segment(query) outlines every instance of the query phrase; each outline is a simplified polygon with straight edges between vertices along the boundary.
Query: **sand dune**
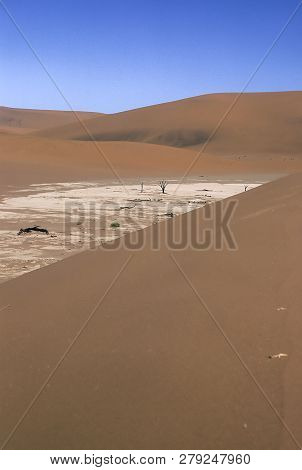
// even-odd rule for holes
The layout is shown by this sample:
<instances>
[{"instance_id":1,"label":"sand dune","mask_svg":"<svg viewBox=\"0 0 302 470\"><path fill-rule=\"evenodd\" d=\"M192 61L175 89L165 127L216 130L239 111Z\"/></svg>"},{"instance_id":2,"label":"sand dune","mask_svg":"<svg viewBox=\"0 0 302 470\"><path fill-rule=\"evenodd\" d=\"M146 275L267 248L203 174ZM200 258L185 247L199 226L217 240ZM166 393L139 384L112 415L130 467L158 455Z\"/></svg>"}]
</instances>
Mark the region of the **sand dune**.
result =
<instances>
[{"instance_id":1,"label":"sand dune","mask_svg":"<svg viewBox=\"0 0 302 470\"><path fill-rule=\"evenodd\" d=\"M85 125L97 141L91 143L85 129L77 122L65 123L74 119L73 113L55 111L20 110L0 107L0 127L6 134L0 134L0 159L1 163L0 184L58 181L98 178L103 177L117 179L128 177L138 178L150 175L173 177L186 173L202 145L209 136L234 99L234 93L202 96L110 115L101 115L85 121L88 113L81 113ZM257 173L266 172L284 174L302 170L302 155L301 110L302 92L285 92L281 93L254 93L242 95L234 108L191 169L190 175L202 175L210 173ZM28 134L31 128L40 129Z\"/></svg>"},{"instance_id":2,"label":"sand dune","mask_svg":"<svg viewBox=\"0 0 302 470\"><path fill-rule=\"evenodd\" d=\"M21 134L31 132L38 129L42 129L55 126L59 126L74 122L76 118L73 112L67 111L38 110L30 109L20 109L16 108L0 107L0 133L19 133ZM76 112L81 119L87 119L98 116L98 113L80 112Z\"/></svg>"},{"instance_id":3,"label":"sand dune","mask_svg":"<svg viewBox=\"0 0 302 470\"><path fill-rule=\"evenodd\" d=\"M211 228L213 234L213 223L207 219L203 208L154 225L143 231L146 241L143 250L132 252L123 247L114 251L103 248L84 252L0 285L0 400L1 404L0 441L5 448L22 449L99 449L199 449L280 449L301 447L302 433L300 405L301 388L301 319L300 282L302 271L301 253L302 155L301 112L302 92L244 94L189 173L197 178L213 174L233 176L269 173L270 177L288 173L294 174L237 196L238 205L231 227L239 249L171 250L163 241L173 228L176 238ZM203 96L111 115L81 115L96 141L92 143L70 112L0 109L0 194L35 183L78 181L116 181L125 178L136 182L148 177L180 178L188 169L202 146L234 99L233 93ZM153 252L151 245L158 233L159 249ZM65 352L79 333L79 337L65 357ZM86 328L80 329L90 317Z\"/></svg>"},{"instance_id":4,"label":"sand dune","mask_svg":"<svg viewBox=\"0 0 302 470\"><path fill-rule=\"evenodd\" d=\"M104 141L133 141L180 147L200 147L208 138L217 124L235 100L236 93L207 95L133 110L110 115L105 115L85 121L85 125L95 140ZM302 92L282 92L278 93L247 93L242 95L207 148L207 152L227 156L245 155L249 156L260 155L264 158L270 154L282 155L286 157L301 156L302 140L301 126L302 120ZM39 131L37 135L53 138L66 139L91 140L83 127L78 122L60 127Z\"/></svg>"},{"instance_id":5,"label":"sand dune","mask_svg":"<svg viewBox=\"0 0 302 470\"><path fill-rule=\"evenodd\" d=\"M69 181L96 180L104 178L119 182L125 178L138 179L150 176L167 178L182 177L193 163L190 174L199 176L203 175L244 174L252 173L257 174L267 173L274 174L284 174L302 170L302 161L298 156L292 157L285 157L281 155L271 155L241 158L204 153L196 160L197 150L151 144L127 142L89 142L49 139L32 136L22 136L0 135L0 194L7 185L19 186L34 183Z\"/></svg>"},{"instance_id":6,"label":"sand dune","mask_svg":"<svg viewBox=\"0 0 302 470\"><path fill-rule=\"evenodd\" d=\"M64 141L26 136L15 136L1 135L0 140L0 161L1 165L0 184L21 184L78 180L106 178L119 182L118 176L135 178L149 175L169 176L180 175L190 163L195 155L191 150L179 149L163 146L126 142L104 142L98 143L74 141Z\"/></svg>"},{"instance_id":7,"label":"sand dune","mask_svg":"<svg viewBox=\"0 0 302 470\"><path fill-rule=\"evenodd\" d=\"M158 225L146 230L147 241L143 250L132 254L122 248L116 251L101 250L86 252L0 285L1 402L0 439L6 448L53 449L99 449L199 449L281 449L301 447L302 435L300 398L302 381L301 368L301 234L302 176L297 173L238 196L239 204L231 226L238 245L238 251L219 250L200 251L189 249L171 252L165 245L158 252L150 249L153 231ZM204 213L201 209L160 224L166 230L174 224L175 234L187 233L188 226L199 231L205 226ZM92 318L48 383L44 382L91 314ZM13 434L7 439L19 418L40 390L39 396ZM228 342L211 316L215 318L233 346ZM288 354L280 359L267 358L278 353ZM260 385L256 386L241 359ZM185 273L181 273L171 254ZM278 418L274 406L282 418Z\"/></svg>"}]
</instances>

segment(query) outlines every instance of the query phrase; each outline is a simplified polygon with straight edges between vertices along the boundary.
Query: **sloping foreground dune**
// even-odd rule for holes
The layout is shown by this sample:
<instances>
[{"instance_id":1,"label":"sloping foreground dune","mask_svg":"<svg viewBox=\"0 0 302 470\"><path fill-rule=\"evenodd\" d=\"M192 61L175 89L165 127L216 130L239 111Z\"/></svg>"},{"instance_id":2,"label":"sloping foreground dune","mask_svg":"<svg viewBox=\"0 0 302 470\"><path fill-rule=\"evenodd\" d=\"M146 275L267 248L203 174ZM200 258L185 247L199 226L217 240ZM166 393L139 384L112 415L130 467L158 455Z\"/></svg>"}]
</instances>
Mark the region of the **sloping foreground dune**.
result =
<instances>
[{"instance_id":1,"label":"sloping foreground dune","mask_svg":"<svg viewBox=\"0 0 302 470\"><path fill-rule=\"evenodd\" d=\"M302 92L278 92L276 93L245 93L237 100L237 94L233 93L205 95L109 115L103 115L85 121L85 127L78 122L67 125L39 131L38 135L50 138L90 140L92 135L95 140L106 141L134 141L179 147L202 146L208 139L219 122L222 121L218 132L211 139L206 151L226 156L231 155L251 156L258 155L280 154L286 157L301 156L302 138L301 128L302 120ZM89 130L90 136L85 130Z\"/></svg>"},{"instance_id":2,"label":"sloping foreground dune","mask_svg":"<svg viewBox=\"0 0 302 470\"><path fill-rule=\"evenodd\" d=\"M21 134L44 128L63 125L74 122L77 119L73 112L68 111L41 110L10 108L0 106L0 132L11 133L19 133ZM81 119L88 119L93 117L97 117L100 113L80 112L76 112Z\"/></svg>"},{"instance_id":3,"label":"sloping foreground dune","mask_svg":"<svg viewBox=\"0 0 302 470\"><path fill-rule=\"evenodd\" d=\"M83 253L1 285L0 289L1 399L0 439L4 448L50 448L129 449L133 448L206 449L296 448L302 444L301 373L301 278L302 272L301 243L302 175L295 174L242 194L231 226L238 245L238 251L219 250L198 251L188 248L182 251L170 251L164 246L158 251L151 251L150 246L153 228L167 229L174 223L176 234L186 233L188 226L200 230L205 226L203 209L170 220L145 231L148 240L143 250L135 253L121 249L114 251L103 249ZM280 359L268 359L279 352L289 355Z\"/></svg>"}]
</instances>

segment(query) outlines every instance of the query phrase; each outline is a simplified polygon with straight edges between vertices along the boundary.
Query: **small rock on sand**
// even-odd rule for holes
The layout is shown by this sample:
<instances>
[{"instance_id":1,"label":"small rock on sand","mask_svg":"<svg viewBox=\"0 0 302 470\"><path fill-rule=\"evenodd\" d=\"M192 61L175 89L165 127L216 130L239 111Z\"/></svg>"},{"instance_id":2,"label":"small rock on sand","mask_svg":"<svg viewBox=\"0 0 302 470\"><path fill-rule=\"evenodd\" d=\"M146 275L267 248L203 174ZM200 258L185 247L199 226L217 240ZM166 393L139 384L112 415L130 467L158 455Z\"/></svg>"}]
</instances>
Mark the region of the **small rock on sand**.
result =
<instances>
[{"instance_id":1,"label":"small rock on sand","mask_svg":"<svg viewBox=\"0 0 302 470\"><path fill-rule=\"evenodd\" d=\"M288 357L288 354L284 353L280 353L273 355L269 355L268 358L271 359L279 359L283 358Z\"/></svg>"}]
</instances>

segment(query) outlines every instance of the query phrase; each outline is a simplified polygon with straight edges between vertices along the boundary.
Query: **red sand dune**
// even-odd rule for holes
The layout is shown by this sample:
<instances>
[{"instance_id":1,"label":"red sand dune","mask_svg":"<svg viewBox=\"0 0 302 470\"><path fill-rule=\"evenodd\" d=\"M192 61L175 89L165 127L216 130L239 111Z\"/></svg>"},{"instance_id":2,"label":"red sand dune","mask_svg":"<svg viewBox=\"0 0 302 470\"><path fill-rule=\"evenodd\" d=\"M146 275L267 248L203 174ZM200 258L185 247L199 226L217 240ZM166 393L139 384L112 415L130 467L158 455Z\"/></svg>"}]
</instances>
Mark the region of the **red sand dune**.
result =
<instances>
[{"instance_id":1,"label":"red sand dune","mask_svg":"<svg viewBox=\"0 0 302 470\"><path fill-rule=\"evenodd\" d=\"M64 125L73 122L77 119L74 113L70 111L37 110L31 109L23 109L3 107L0 106L0 133L18 133L22 134L39 129L43 129L49 127ZM79 118L86 119L99 116L99 113L81 112L76 112Z\"/></svg>"},{"instance_id":2,"label":"red sand dune","mask_svg":"<svg viewBox=\"0 0 302 470\"><path fill-rule=\"evenodd\" d=\"M127 177L133 180L142 179L148 177L180 178L188 172L188 176L224 175L253 174L286 174L297 171L302 171L302 160L299 156L291 157L286 157L282 155L266 154L243 158L205 153L199 155L197 150L134 142L88 142L50 139L27 136L0 135L0 194L6 185L18 186L33 183L81 180L96 180L104 178L119 182Z\"/></svg>"},{"instance_id":3,"label":"red sand dune","mask_svg":"<svg viewBox=\"0 0 302 470\"><path fill-rule=\"evenodd\" d=\"M172 226L176 235L207 227L203 208L146 229L147 242L143 250L133 253L124 249L88 251L0 285L0 441L5 448L20 449L133 449L201 449L281 449L302 447L301 389L301 308L300 281L302 273L301 238L302 175L297 173L237 196L239 203L231 226L238 245L238 251L220 250L197 251L190 248L172 252L163 243L159 251L151 251L152 235L160 228L160 241ZM111 115L99 115L84 122L97 141L93 143L69 112L0 109L0 186L2 194L11 185L21 187L31 183L93 179L139 178L148 176L181 177L188 169L203 144L233 101L233 93L203 96ZM244 94L192 169L191 175L267 173L294 173L302 170L301 92ZM288 354L280 359L267 358L278 353ZM87 327L80 330L93 313Z\"/></svg>"},{"instance_id":4,"label":"red sand dune","mask_svg":"<svg viewBox=\"0 0 302 470\"><path fill-rule=\"evenodd\" d=\"M36 133L41 136L64 139L90 140L85 128L87 128L95 140L106 141L133 141L180 147L201 147L209 137L216 126L233 104L237 95L233 93L205 95L187 99L133 110L109 115L104 115L85 121L84 126L77 122L52 129L44 129ZM227 156L250 156L276 154L286 157L301 156L302 140L301 126L302 122L302 92L281 92L279 93L249 93L243 94L232 109L207 147L207 152Z\"/></svg>"},{"instance_id":5,"label":"red sand dune","mask_svg":"<svg viewBox=\"0 0 302 470\"><path fill-rule=\"evenodd\" d=\"M108 178L116 180L127 177L139 178L151 175L159 177L174 177L183 175L190 168L190 175L202 175L212 173L261 173L265 172L284 174L302 170L302 135L301 131L302 113L302 92L285 92L281 93L252 93L242 95L197 161L196 154L234 101L236 94L207 95L110 115L92 114L95 118L84 120L90 113L80 113L83 124L74 121L74 115L70 112L26 110L0 108L0 125L12 121L13 126L0 135L1 182L7 184L63 180ZM40 129L26 135L16 135L19 131L25 133L31 128ZM97 141L89 142L91 133ZM19 120L22 127L18 128Z\"/></svg>"},{"instance_id":6,"label":"red sand dune","mask_svg":"<svg viewBox=\"0 0 302 470\"><path fill-rule=\"evenodd\" d=\"M203 208L146 229L147 242L143 250L135 253L121 249L114 251L103 249L86 252L0 285L1 403L0 440L8 449L153 449L282 449L302 447L301 389L301 278L302 274L301 239L302 175L298 173L237 196L239 204L231 225L239 250L202 251L187 249L173 252L163 245L159 251L150 250L152 231L159 227L166 229L174 224L175 234L186 233L189 226L200 232L205 225ZM269 360L268 356L282 352L289 357ZM81 329L91 314L91 318L83 332ZM127 261L121 276L116 277ZM185 274L181 273L171 254Z\"/></svg>"}]
</instances>

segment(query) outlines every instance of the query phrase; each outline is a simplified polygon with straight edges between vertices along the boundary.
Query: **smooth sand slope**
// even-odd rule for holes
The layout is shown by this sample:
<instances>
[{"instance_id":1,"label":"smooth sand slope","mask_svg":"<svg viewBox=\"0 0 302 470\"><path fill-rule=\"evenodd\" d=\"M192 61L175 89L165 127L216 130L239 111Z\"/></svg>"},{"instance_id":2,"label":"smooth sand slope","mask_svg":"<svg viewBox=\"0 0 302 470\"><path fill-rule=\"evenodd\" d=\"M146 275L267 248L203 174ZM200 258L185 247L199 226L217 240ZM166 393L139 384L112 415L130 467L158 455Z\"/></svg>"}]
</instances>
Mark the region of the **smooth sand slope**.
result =
<instances>
[{"instance_id":1,"label":"smooth sand slope","mask_svg":"<svg viewBox=\"0 0 302 470\"><path fill-rule=\"evenodd\" d=\"M254 173L285 174L302 170L302 135L301 131L302 115L302 92L286 92L282 93L254 93L242 95L198 159L197 154L236 98L236 94L207 95L110 115L90 113L80 113L84 126L75 121L72 113L60 111L47 111L0 108L0 122L5 126L0 133L0 186L11 184L21 184L105 178L118 181L124 178L143 178L149 176L172 178L186 174L190 175ZM97 141L89 142L91 134ZM98 116L87 120L87 115ZM34 128L35 132L28 132Z\"/></svg>"},{"instance_id":2,"label":"smooth sand slope","mask_svg":"<svg viewBox=\"0 0 302 470\"><path fill-rule=\"evenodd\" d=\"M67 111L38 110L30 109L23 109L3 107L0 106L0 133L13 133L22 134L34 131L34 130L61 125L65 125L73 122L77 119L73 112ZM93 117L97 117L100 113L78 112L76 113L82 119L88 119Z\"/></svg>"},{"instance_id":3,"label":"smooth sand slope","mask_svg":"<svg viewBox=\"0 0 302 470\"><path fill-rule=\"evenodd\" d=\"M301 278L302 274L301 243L302 175L296 174L241 194L232 227L238 246L238 251L199 251L188 249L172 252L164 246L156 253L149 248L153 229L174 226L175 234L186 233L189 225L200 232L205 225L203 209L175 218L146 230L147 240L145 248L140 252L98 250L83 253L1 285L0 289L1 399L0 439L6 448L52 449L115 449L148 448L163 449L207 449L295 448L302 443L301 374ZM90 321L62 362L62 357L91 314ZM289 355L280 359L268 359L279 352ZM272 407L278 410L288 429L280 421ZM58 364L45 388L40 388ZM23 418L9 439L11 431L23 414ZM259 387L247 372L246 367L252 372ZM171 254L185 274L181 273ZM209 313L200 298L205 300ZM271 400L271 407L263 393ZM234 349L245 363L245 368Z\"/></svg>"},{"instance_id":4,"label":"smooth sand slope","mask_svg":"<svg viewBox=\"0 0 302 470\"><path fill-rule=\"evenodd\" d=\"M72 181L97 180L105 178L117 183L130 178L135 181L140 181L149 176L159 178L181 178L185 176L232 175L262 174L267 173L271 175L302 171L302 159L298 155L294 158L277 155L269 157L265 154L249 158L231 157L206 153L199 155L197 150L136 142L86 142L40 138L31 136L24 136L0 135L0 195L9 184L16 187L34 183Z\"/></svg>"},{"instance_id":5,"label":"smooth sand slope","mask_svg":"<svg viewBox=\"0 0 302 470\"><path fill-rule=\"evenodd\" d=\"M1 135L0 140L0 162L1 166L0 183L17 185L21 184L78 180L108 178L120 184L120 178L125 177L137 178L150 175L168 176L182 175L195 156L195 152L184 149L177 149L165 146L127 142L104 142L100 143L72 141L64 141L26 136L15 136ZM204 169L216 166L207 159L207 164L202 164Z\"/></svg>"},{"instance_id":6,"label":"smooth sand slope","mask_svg":"<svg viewBox=\"0 0 302 470\"><path fill-rule=\"evenodd\" d=\"M211 94L109 115L104 115L85 121L85 125L95 140L104 141L133 141L180 147L201 147L208 138L219 122L234 103L237 94ZM232 109L207 147L207 152L227 156L244 156L251 157L257 155L268 158L273 154L288 157L301 156L302 140L301 126L302 122L302 92L282 92L278 93L249 93L243 94ZM37 135L54 138L67 139L91 140L83 126L77 122L69 125L39 131Z\"/></svg>"}]
</instances>

